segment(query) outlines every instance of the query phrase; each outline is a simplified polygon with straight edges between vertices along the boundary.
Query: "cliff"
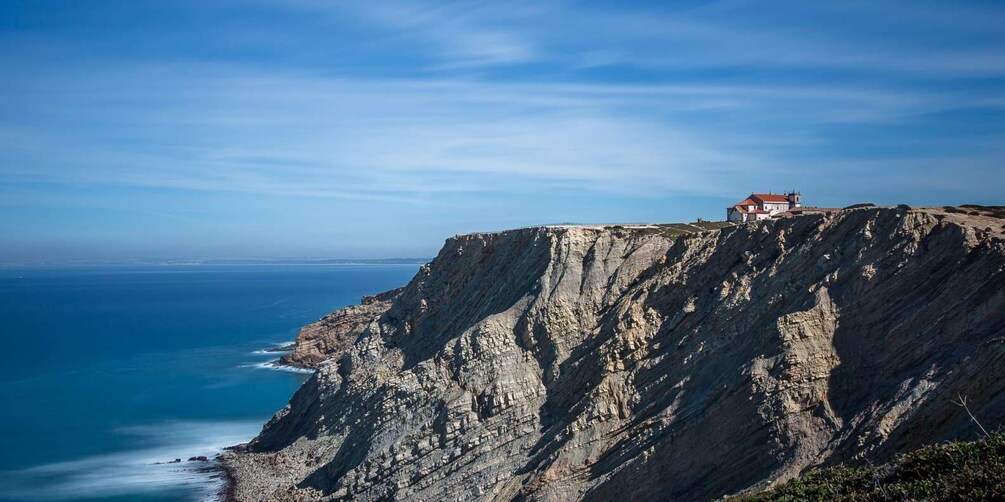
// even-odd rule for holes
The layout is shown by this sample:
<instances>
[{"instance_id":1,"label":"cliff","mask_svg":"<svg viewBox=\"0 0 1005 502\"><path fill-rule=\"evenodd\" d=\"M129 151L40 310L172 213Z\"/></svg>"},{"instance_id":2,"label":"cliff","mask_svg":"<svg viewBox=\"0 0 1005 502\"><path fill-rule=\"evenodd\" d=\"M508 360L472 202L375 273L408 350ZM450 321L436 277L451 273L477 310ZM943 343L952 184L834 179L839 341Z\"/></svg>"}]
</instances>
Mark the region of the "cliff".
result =
<instances>
[{"instance_id":1,"label":"cliff","mask_svg":"<svg viewBox=\"0 0 1005 502\"><path fill-rule=\"evenodd\" d=\"M973 437L976 429L954 400L963 394L988 429L1005 423L1005 221L980 209L968 212L901 208L861 208L689 233L668 228L548 227L456 236L401 291L334 313L303 331L290 362L319 368L249 446L222 459L236 480L234 495L241 500L342 498L611 500L615 498L708 499L764 487L819 465L889 459L896 453L945 439Z\"/></svg>"},{"instance_id":2,"label":"cliff","mask_svg":"<svg viewBox=\"0 0 1005 502\"><path fill-rule=\"evenodd\" d=\"M360 335L372 325L390 307L391 301L399 295L403 288L399 288L390 291L362 298L360 304L343 308L326 315L321 319L302 328L298 334L292 352L280 358L280 364L304 368L314 368L326 359L337 359L350 348Z\"/></svg>"}]
</instances>

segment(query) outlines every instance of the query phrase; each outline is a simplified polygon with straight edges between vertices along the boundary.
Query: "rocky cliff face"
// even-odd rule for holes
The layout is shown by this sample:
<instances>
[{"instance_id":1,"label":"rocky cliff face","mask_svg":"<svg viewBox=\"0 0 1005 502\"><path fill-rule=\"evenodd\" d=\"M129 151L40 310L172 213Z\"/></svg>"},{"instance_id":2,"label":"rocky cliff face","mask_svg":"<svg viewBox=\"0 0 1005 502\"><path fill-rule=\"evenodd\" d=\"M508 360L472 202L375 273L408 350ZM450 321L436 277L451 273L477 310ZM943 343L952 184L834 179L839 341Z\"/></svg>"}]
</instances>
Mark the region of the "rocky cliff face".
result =
<instances>
[{"instance_id":1,"label":"rocky cliff face","mask_svg":"<svg viewBox=\"0 0 1005 502\"><path fill-rule=\"evenodd\" d=\"M319 369L248 447L224 459L236 479L235 496L246 500L342 498L609 500L617 498L707 499L756 488L794 476L809 467L863 459L880 461L899 451L950 438L973 436L977 430L954 400L967 395L973 412L989 429L1005 422L1005 243L1001 219L931 210L872 208L794 217L684 235L650 229L551 227L457 236L402 290L368 304L336 312L301 333L294 362Z\"/></svg>"},{"instance_id":2,"label":"rocky cliff face","mask_svg":"<svg viewBox=\"0 0 1005 502\"><path fill-rule=\"evenodd\" d=\"M314 368L327 359L338 359L347 351L364 331L371 327L390 306L392 301L399 295L403 288L398 288L381 294L363 297L359 305L351 306L332 312L321 319L302 328L298 335L292 352L282 357L279 362L286 365L305 368Z\"/></svg>"}]
</instances>

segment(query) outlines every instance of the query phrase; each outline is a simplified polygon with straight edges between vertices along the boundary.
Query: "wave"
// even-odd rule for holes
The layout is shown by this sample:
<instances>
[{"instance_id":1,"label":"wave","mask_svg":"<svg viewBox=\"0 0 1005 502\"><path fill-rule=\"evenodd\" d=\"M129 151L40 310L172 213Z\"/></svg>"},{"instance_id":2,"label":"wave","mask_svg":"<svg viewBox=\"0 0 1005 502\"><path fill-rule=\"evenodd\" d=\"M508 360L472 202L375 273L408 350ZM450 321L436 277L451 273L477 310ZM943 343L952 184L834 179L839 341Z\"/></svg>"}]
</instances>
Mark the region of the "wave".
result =
<instances>
[{"instance_id":1,"label":"wave","mask_svg":"<svg viewBox=\"0 0 1005 502\"><path fill-rule=\"evenodd\" d=\"M146 448L91 456L76 460L53 463L0 473L0 500L58 500L138 495L169 495L191 500L214 500L225 484L214 458L226 447L248 441L261 430L261 420L241 421L171 421L148 425L123 428L115 431L121 435L138 436ZM189 457L206 456L210 461L186 461Z\"/></svg>"},{"instance_id":2,"label":"wave","mask_svg":"<svg viewBox=\"0 0 1005 502\"><path fill-rule=\"evenodd\" d=\"M315 370L282 364L278 362L278 360L261 363L252 363L240 365L239 367L250 368L257 368L305 374L313 374Z\"/></svg>"},{"instance_id":3,"label":"wave","mask_svg":"<svg viewBox=\"0 0 1005 502\"><path fill-rule=\"evenodd\" d=\"M273 347L262 349L256 350L252 352L252 354L259 355L269 355L279 353L285 353L292 352L296 341L289 341L287 342L281 342L273 343Z\"/></svg>"}]
</instances>

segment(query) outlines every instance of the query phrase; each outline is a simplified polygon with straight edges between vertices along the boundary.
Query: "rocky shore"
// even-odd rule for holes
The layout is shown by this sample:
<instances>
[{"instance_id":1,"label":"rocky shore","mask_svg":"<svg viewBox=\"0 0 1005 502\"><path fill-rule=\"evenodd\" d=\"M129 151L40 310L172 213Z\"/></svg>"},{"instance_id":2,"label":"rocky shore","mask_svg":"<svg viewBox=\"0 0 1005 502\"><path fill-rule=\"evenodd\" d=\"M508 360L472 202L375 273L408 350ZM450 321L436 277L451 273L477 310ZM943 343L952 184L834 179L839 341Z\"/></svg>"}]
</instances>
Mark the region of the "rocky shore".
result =
<instances>
[{"instance_id":1,"label":"rocky shore","mask_svg":"<svg viewBox=\"0 0 1005 502\"><path fill-rule=\"evenodd\" d=\"M233 482L227 496L234 500L407 499L431 500L508 499L562 500L659 499L700 500L762 489L812 468L843 462L883 462L900 452L943 440L973 437L978 431L954 400L967 395L973 412L992 428L1005 422L1005 221L994 208L900 208L857 208L706 230L669 227L546 227L457 236L407 286L335 312L304 328L283 363L318 369L253 441L220 457Z\"/></svg>"}]
</instances>

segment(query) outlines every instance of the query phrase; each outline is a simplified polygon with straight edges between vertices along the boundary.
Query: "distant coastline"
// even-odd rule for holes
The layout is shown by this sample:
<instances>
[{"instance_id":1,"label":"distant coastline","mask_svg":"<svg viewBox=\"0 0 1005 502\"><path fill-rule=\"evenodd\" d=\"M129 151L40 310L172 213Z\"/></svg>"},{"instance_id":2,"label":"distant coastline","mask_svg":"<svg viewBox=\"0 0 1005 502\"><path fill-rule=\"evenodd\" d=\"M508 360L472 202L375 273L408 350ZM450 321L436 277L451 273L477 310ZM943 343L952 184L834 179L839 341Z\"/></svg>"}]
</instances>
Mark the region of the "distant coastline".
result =
<instances>
[{"instance_id":1,"label":"distant coastline","mask_svg":"<svg viewBox=\"0 0 1005 502\"><path fill-rule=\"evenodd\" d=\"M270 259L242 258L240 259L188 259L166 260L114 260L102 261L98 260L90 261L38 261L4 262L0 263L0 268L59 268L92 267L128 267L145 266L149 267L166 266L200 266L259 265L274 266L295 265L299 266L306 265L420 265L430 262L433 258L395 258L373 259L338 259L288 258Z\"/></svg>"}]
</instances>

